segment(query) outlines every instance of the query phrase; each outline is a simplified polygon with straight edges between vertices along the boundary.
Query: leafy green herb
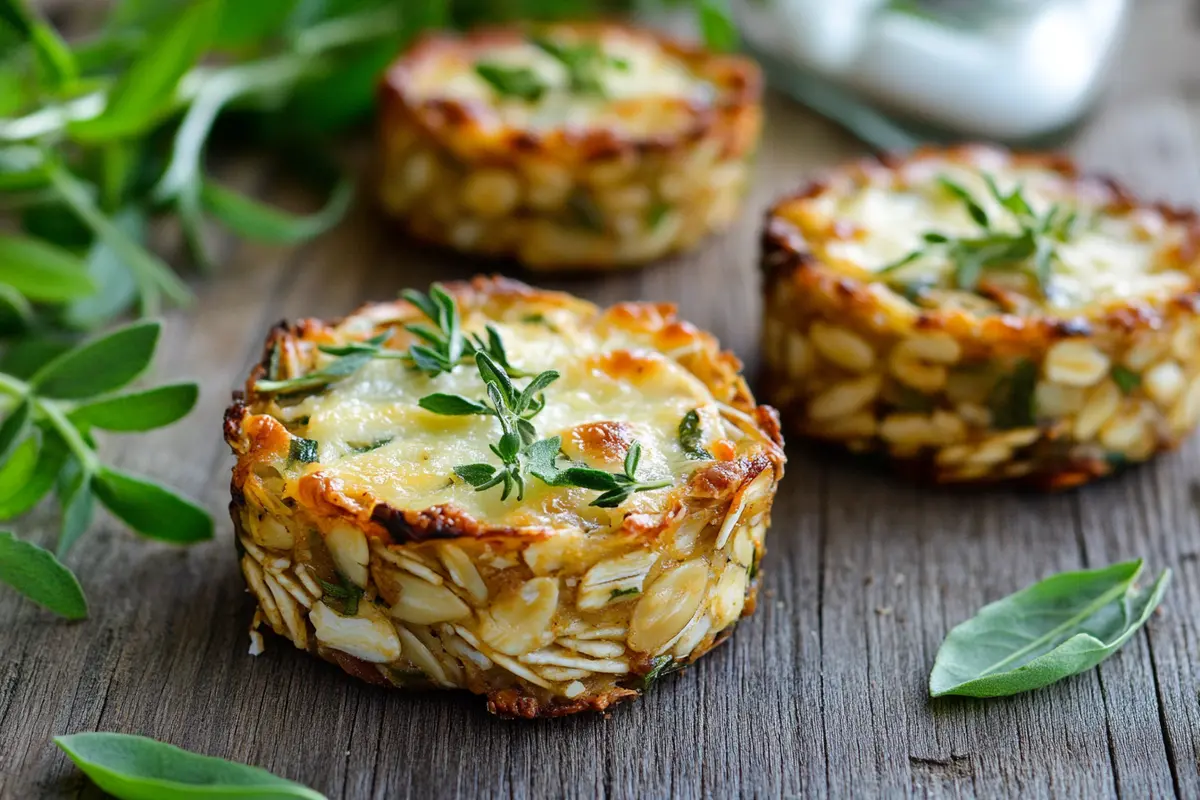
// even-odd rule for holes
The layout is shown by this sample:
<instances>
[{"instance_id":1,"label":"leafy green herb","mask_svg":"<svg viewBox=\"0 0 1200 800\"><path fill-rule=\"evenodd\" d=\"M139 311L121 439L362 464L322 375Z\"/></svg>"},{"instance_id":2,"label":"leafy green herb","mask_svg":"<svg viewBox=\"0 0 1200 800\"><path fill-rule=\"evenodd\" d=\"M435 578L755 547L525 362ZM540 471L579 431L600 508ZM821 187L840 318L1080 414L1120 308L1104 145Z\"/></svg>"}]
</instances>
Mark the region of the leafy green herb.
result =
<instances>
[{"instance_id":1,"label":"leafy green herb","mask_svg":"<svg viewBox=\"0 0 1200 800\"><path fill-rule=\"evenodd\" d=\"M1113 380L1124 394L1130 394L1140 386L1141 382L1141 376L1137 373L1123 366L1117 365L1112 368L1111 373Z\"/></svg>"},{"instance_id":2,"label":"leafy green herb","mask_svg":"<svg viewBox=\"0 0 1200 800\"><path fill-rule=\"evenodd\" d=\"M382 437L369 443L357 444L349 444L348 447L351 452L358 454L370 452L386 445L393 441L393 437Z\"/></svg>"},{"instance_id":3,"label":"leafy green herb","mask_svg":"<svg viewBox=\"0 0 1200 800\"><path fill-rule=\"evenodd\" d=\"M1012 372L998 381L991 393L989 404L993 417L993 426L1002 429L1007 429L1032 426L1036 420L1036 410L1034 406L1034 391L1037 383L1038 369L1035 363L1027 359L1021 359L1013 368Z\"/></svg>"},{"instance_id":4,"label":"leafy green herb","mask_svg":"<svg viewBox=\"0 0 1200 800\"><path fill-rule=\"evenodd\" d=\"M1160 602L1170 579L1170 570L1164 570L1149 588L1139 589L1134 585L1144 569L1140 559L1096 570L1060 573L983 608L976 616L954 628L940 647L930 679L930 692L933 697L954 694L981 697L1004 696L1040 688L1092 668L1117 651L1143 625Z\"/></svg>"},{"instance_id":5,"label":"leafy green herb","mask_svg":"<svg viewBox=\"0 0 1200 800\"><path fill-rule=\"evenodd\" d=\"M551 369L538 374L523 390L518 391L507 371L480 350L475 356L480 375L486 387L488 397L486 401L477 401L458 395L436 393L419 399L419 406L433 413L451 416L479 415L496 417L501 426L501 439L488 447L501 461L500 469L489 463L473 463L454 467L456 475L480 491L502 485L501 500L506 500L515 489L518 500L523 500L527 475L531 474L548 485L581 487L602 492L590 505L602 507L617 507L633 493L663 488L672 484L671 480L644 482L637 480L636 471L641 455L641 445L634 441L626 454L623 473L610 473L575 464L560 470L556 462L561 449L561 437L538 440L532 420L545 406L544 390L560 376Z\"/></svg>"},{"instance_id":6,"label":"leafy green herb","mask_svg":"<svg viewBox=\"0 0 1200 800\"><path fill-rule=\"evenodd\" d=\"M55 737L54 741L101 790L121 800L203 800L207 798L234 798L270 800L327 800L323 795L300 784L280 778L262 769L190 752L146 737L104 732L91 732Z\"/></svg>"},{"instance_id":7,"label":"leafy green herb","mask_svg":"<svg viewBox=\"0 0 1200 800\"><path fill-rule=\"evenodd\" d=\"M641 679L638 686L640 691L645 692L660 680L670 674L682 670L685 665L676 661L669 655L660 655L652 659L651 668Z\"/></svg>"},{"instance_id":8,"label":"leafy green herb","mask_svg":"<svg viewBox=\"0 0 1200 800\"><path fill-rule=\"evenodd\" d=\"M475 65L475 72L500 95L517 98L529 102L536 102L545 94L547 87L538 74L528 67L522 66L508 66L491 62L480 62Z\"/></svg>"},{"instance_id":9,"label":"leafy green herb","mask_svg":"<svg viewBox=\"0 0 1200 800\"><path fill-rule=\"evenodd\" d=\"M356 584L344 576L339 575L340 584L334 584L318 578L319 583L326 598L340 601L341 609L340 613L345 616L353 616L357 614L359 602L363 595L363 590Z\"/></svg>"},{"instance_id":10,"label":"leafy green herb","mask_svg":"<svg viewBox=\"0 0 1200 800\"><path fill-rule=\"evenodd\" d=\"M747 571L747 580L752 581L757 577L759 570L759 551L756 547L753 554L751 563Z\"/></svg>"},{"instance_id":11,"label":"leafy green herb","mask_svg":"<svg viewBox=\"0 0 1200 800\"><path fill-rule=\"evenodd\" d=\"M672 209L671 204L661 200L656 200L648 209L646 220L646 225L647 229L652 231L657 229L666 218Z\"/></svg>"},{"instance_id":12,"label":"leafy green herb","mask_svg":"<svg viewBox=\"0 0 1200 800\"><path fill-rule=\"evenodd\" d=\"M9 532L0 531L0 581L4 582L29 599L55 613L69 619L85 619L88 611L87 603L77 579L52 553L34 544L17 539Z\"/></svg>"},{"instance_id":13,"label":"leafy green herb","mask_svg":"<svg viewBox=\"0 0 1200 800\"><path fill-rule=\"evenodd\" d=\"M561 63L567 74L569 91L578 94L589 94L603 97L606 93L601 76L605 68L627 70L630 66L624 60L611 57L603 52L598 42L592 41L569 44L543 36L533 36L531 40L533 44Z\"/></svg>"},{"instance_id":14,"label":"leafy green herb","mask_svg":"<svg viewBox=\"0 0 1200 800\"><path fill-rule=\"evenodd\" d=\"M683 451L688 458L701 460L713 458L712 454L703 447L703 432L698 408L687 412L680 421L678 428L678 438Z\"/></svg>"},{"instance_id":15,"label":"leafy green herb","mask_svg":"<svg viewBox=\"0 0 1200 800\"><path fill-rule=\"evenodd\" d=\"M170 424L186 414L195 403L198 388L193 384L180 384L115 395L149 366L159 334L158 322L134 323L74 347L31 348L30 362L41 364L35 369L15 369L26 378L11 375L15 362L7 357L4 364L11 374L0 374L0 404L7 412L0 429L0 450L8 454L0 462L0 519L10 519L26 513L54 489L62 514L57 554L62 558L90 525L96 499L141 535L173 542L192 542L212 538L213 522L204 510L157 484L120 472L102 463L90 431L94 428L123 432L148 430ZM67 616L86 613L86 603L72 607L40 600L29 585L27 569L46 576L61 570L74 579L58 561L47 560L40 549L20 541L12 546L0 579L55 611L67 607Z\"/></svg>"},{"instance_id":16,"label":"leafy green herb","mask_svg":"<svg viewBox=\"0 0 1200 800\"><path fill-rule=\"evenodd\" d=\"M289 447L289 462L310 463L316 463L319 459L319 443L314 440L298 437L293 437L290 442Z\"/></svg>"},{"instance_id":17,"label":"leafy green herb","mask_svg":"<svg viewBox=\"0 0 1200 800\"><path fill-rule=\"evenodd\" d=\"M1054 261L1058 259L1056 245L1069 239L1076 221L1075 212L1066 213L1058 206L1053 206L1040 218L1032 209L1019 186L1006 195L999 189L992 176L985 174L984 180L992 197L1017 222L1018 232L998 228L980 203L961 185L944 176L938 179L939 186L963 204L974 223L982 229L982 235L953 237L933 230L922 235L924 245L879 270L880 274L891 275L920 259L941 253L953 266L954 285L961 290L975 291L985 270L1025 270L1034 278L1044 295L1049 295Z\"/></svg>"},{"instance_id":18,"label":"leafy green herb","mask_svg":"<svg viewBox=\"0 0 1200 800\"><path fill-rule=\"evenodd\" d=\"M473 359L478 352L485 353L512 377L520 377L528 375L511 364L498 331L491 325L485 326L486 338L476 334L465 334L462 329L460 314L455 301L440 284L433 284L428 295L408 289L401 295L420 310L435 324L435 328L420 324L405 325L406 329L424 342L410 347L408 357L413 365L431 376L450 371L465 359Z\"/></svg>"},{"instance_id":19,"label":"leafy green herb","mask_svg":"<svg viewBox=\"0 0 1200 800\"><path fill-rule=\"evenodd\" d=\"M631 596L639 594L641 590L635 586L623 589L613 589L610 594L610 599L616 599L622 597Z\"/></svg>"},{"instance_id":20,"label":"leafy green herb","mask_svg":"<svg viewBox=\"0 0 1200 800\"><path fill-rule=\"evenodd\" d=\"M321 346L320 351L337 357L325 366L304 375L288 379L264 379L256 382L254 388L257 392L287 395L313 391L342 380L352 375L373 359L380 356L383 351L382 345L390 335L385 332L365 341L343 346Z\"/></svg>"}]
</instances>

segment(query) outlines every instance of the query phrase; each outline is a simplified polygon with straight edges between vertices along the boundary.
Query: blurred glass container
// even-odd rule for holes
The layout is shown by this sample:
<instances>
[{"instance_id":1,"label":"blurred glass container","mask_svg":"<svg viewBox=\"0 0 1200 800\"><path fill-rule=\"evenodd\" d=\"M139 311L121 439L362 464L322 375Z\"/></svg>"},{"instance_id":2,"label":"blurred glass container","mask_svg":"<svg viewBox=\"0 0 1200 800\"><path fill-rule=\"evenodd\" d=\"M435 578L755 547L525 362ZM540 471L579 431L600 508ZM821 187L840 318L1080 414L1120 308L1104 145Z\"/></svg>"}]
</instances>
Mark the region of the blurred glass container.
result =
<instances>
[{"instance_id":1,"label":"blurred glass container","mask_svg":"<svg viewBox=\"0 0 1200 800\"><path fill-rule=\"evenodd\" d=\"M772 85L841 123L876 147L903 150L922 140L988 139L1017 145L1051 142L1083 117L1093 104L1124 28L1128 0L733 0L732 6L747 48L761 61Z\"/></svg>"}]
</instances>

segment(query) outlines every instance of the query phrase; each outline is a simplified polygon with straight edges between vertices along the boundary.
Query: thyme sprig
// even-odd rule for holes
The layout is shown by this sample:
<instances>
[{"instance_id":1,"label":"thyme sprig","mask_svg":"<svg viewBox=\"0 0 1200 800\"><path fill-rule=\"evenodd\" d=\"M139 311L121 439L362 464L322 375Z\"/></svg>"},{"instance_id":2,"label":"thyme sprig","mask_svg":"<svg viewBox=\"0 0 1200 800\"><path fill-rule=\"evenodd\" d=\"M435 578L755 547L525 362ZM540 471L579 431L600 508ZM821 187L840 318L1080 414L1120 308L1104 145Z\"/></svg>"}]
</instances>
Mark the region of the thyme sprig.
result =
<instances>
[{"instance_id":1,"label":"thyme sprig","mask_svg":"<svg viewBox=\"0 0 1200 800\"><path fill-rule=\"evenodd\" d=\"M880 269L878 274L891 275L919 259L941 254L953 265L953 282L958 289L976 291L984 270L1021 270L1030 272L1044 297L1049 295L1054 263L1059 257L1056 246L1070 238L1078 218L1074 211L1067 211L1055 203L1040 217L1028 203L1019 185L1006 194L1000 190L992 176L985 173L984 180L992 197L1017 223L1018 229L1014 231L997 228L996 221L967 189L945 176L938 178L939 185L963 204L973 222L983 230L981 235L955 237L933 230L922 235L923 244L900 259Z\"/></svg>"},{"instance_id":2,"label":"thyme sprig","mask_svg":"<svg viewBox=\"0 0 1200 800\"><path fill-rule=\"evenodd\" d=\"M464 360L473 360L478 352L484 352L511 377L526 377L530 374L515 367L510 362L499 332L490 324L485 326L486 337L463 331L460 314L455 300L441 285L434 283L428 295L412 290L406 290L401 296L420 310L436 327L420 324L408 324L404 328L422 340L423 344L415 344L410 347L407 356L414 366L432 377L444 372L449 372Z\"/></svg>"},{"instance_id":3,"label":"thyme sprig","mask_svg":"<svg viewBox=\"0 0 1200 800\"><path fill-rule=\"evenodd\" d=\"M487 401L478 401L457 394L435 393L419 399L420 407L433 413L451 416L495 416L501 425L501 438L488 447L501 460L501 467L482 462L455 466L454 473L480 491L502 485L501 499L506 500L515 491L518 500L523 500L528 477L532 475L547 485L579 487L602 492L590 504L599 507L617 507L634 493L671 486L671 480L644 482L636 474L642 451L640 443L634 441L628 450L621 473L610 473L571 462L563 469L557 463L561 450L561 436L538 440L536 429L531 421L546 405L544 390L561 376L557 371L547 370L534 377L524 389L518 391L506 369L483 351L475 353L477 367L487 390Z\"/></svg>"}]
</instances>

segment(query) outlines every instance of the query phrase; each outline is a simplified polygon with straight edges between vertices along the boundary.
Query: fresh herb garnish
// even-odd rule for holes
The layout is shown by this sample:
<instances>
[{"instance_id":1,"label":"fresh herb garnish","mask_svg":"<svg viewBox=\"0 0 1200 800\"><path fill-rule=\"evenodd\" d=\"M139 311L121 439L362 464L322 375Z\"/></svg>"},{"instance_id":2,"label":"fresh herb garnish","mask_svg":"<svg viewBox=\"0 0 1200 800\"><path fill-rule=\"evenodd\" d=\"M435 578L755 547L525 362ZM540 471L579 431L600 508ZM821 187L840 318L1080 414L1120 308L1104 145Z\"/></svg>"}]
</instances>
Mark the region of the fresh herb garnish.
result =
<instances>
[{"instance_id":1,"label":"fresh herb garnish","mask_svg":"<svg viewBox=\"0 0 1200 800\"><path fill-rule=\"evenodd\" d=\"M89 732L55 737L54 741L83 772L104 792L118 798L146 798L202 800L208 798L255 797L302 800L327 800L323 795L302 785L276 776L263 769L191 752L141 736L102 732Z\"/></svg>"},{"instance_id":2,"label":"fresh herb garnish","mask_svg":"<svg viewBox=\"0 0 1200 800\"><path fill-rule=\"evenodd\" d=\"M475 72L499 94L504 96L515 97L528 102L536 102L545 94L547 87L540 77L530 67L518 66L508 66L491 62L480 62L475 65Z\"/></svg>"},{"instance_id":3,"label":"fresh herb garnish","mask_svg":"<svg viewBox=\"0 0 1200 800\"><path fill-rule=\"evenodd\" d=\"M1024 196L1020 185L1006 195L999 189L991 175L984 174L984 180L992 197L1017 223L1019 230L1014 232L997 227L981 204L961 185L944 176L938 179L939 185L963 204L974 223L983 230L980 236L953 237L933 230L922 235L924 245L879 270L880 275L892 275L917 260L940 254L953 265L953 283L958 289L975 291L985 270L1024 270L1034 278L1044 297L1049 295L1054 261L1059 259L1056 245L1069 239L1077 218L1074 212L1066 212L1058 205L1052 206L1042 217L1036 214Z\"/></svg>"},{"instance_id":4,"label":"fresh herb garnish","mask_svg":"<svg viewBox=\"0 0 1200 800\"><path fill-rule=\"evenodd\" d=\"M453 416L474 415L495 416L501 424L501 439L488 447L501 459L503 467L499 470L489 464L482 463L463 465L455 468L455 473L481 491L497 485L503 485L502 498L506 500L515 487L518 499L523 499L526 473L530 457L542 457L539 450L548 446L545 442L536 442L536 432L530 420L545 407L544 389L559 377L559 373L550 370L540 373L522 390L518 391L507 371L484 351L477 351L475 357L478 371L486 387L487 401L476 401L459 395L436 393L419 399L420 407L433 413Z\"/></svg>"},{"instance_id":5,"label":"fresh herb garnish","mask_svg":"<svg viewBox=\"0 0 1200 800\"><path fill-rule=\"evenodd\" d=\"M634 493L656 490L672 485L671 479L646 482L638 480L636 473L642 451L641 443L635 441L630 445L624 460L622 473L610 473L584 466L573 465L561 470L556 467L552 458L547 468L542 464L534 464L530 471L547 484L557 486L574 486L603 492L591 502L591 506L606 508L617 508ZM551 441L557 444L560 437L554 437Z\"/></svg>"},{"instance_id":6,"label":"fresh herb garnish","mask_svg":"<svg viewBox=\"0 0 1200 800\"><path fill-rule=\"evenodd\" d=\"M310 463L316 463L318 460L319 445L317 441L299 437L293 437L289 446L289 462Z\"/></svg>"},{"instance_id":7,"label":"fresh herb garnish","mask_svg":"<svg viewBox=\"0 0 1200 800\"><path fill-rule=\"evenodd\" d=\"M700 417L698 409L694 409L687 412L680 421L678 428L678 437L681 447L688 458L701 460L713 458L712 454L702 446L703 434Z\"/></svg>"},{"instance_id":8,"label":"fresh herb garnish","mask_svg":"<svg viewBox=\"0 0 1200 800\"><path fill-rule=\"evenodd\" d=\"M930 679L930 692L933 697L952 694L979 697L1005 696L1040 688L1092 668L1117 651L1143 625L1160 602L1170 580L1170 570L1164 570L1149 588L1139 589L1134 586L1144 567L1140 559L1096 570L1059 573L983 608L976 616L954 628L939 649Z\"/></svg>"},{"instance_id":9,"label":"fresh herb garnish","mask_svg":"<svg viewBox=\"0 0 1200 800\"><path fill-rule=\"evenodd\" d=\"M610 599L617 599L622 597L631 596L639 594L641 590L635 586L623 589L613 589L610 594Z\"/></svg>"},{"instance_id":10,"label":"fresh herb garnish","mask_svg":"<svg viewBox=\"0 0 1200 800\"><path fill-rule=\"evenodd\" d=\"M454 467L454 473L480 491L499 485L503 487L501 499L506 500L515 489L518 501L523 499L528 474L549 485L582 487L602 492L590 505L602 507L616 507L634 493L671 486L672 481L640 482L635 475L641 455L641 444L633 442L626 454L623 473L610 473L574 464L562 469L556 464L561 448L561 437L538 440L532 420L545 406L544 390L560 376L556 371L548 370L539 374L522 390L518 391L507 371L481 350L475 356L478 369L487 391L487 400L478 401L459 395L436 393L419 399L420 407L433 413L451 416L479 415L496 417L501 426L501 437L490 449L501 461L501 468L487 463L473 463Z\"/></svg>"},{"instance_id":11,"label":"fresh herb garnish","mask_svg":"<svg viewBox=\"0 0 1200 800\"><path fill-rule=\"evenodd\" d=\"M390 352L394 358L400 355L394 351L384 352L382 345L389 337L389 333L385 332L362 342L338 346L319 346L319 352L336 356L334 360L323 367L307 374L290 379L276 380L267 379L257 381L254 386L256 392L288 395L317 390L344 379L352 375L376 357L387 356Z\"/></svg>"},{"instance_id":12,"label":"fresh herb garnish","mask_svg":"<svg viewBox=\"0 0 1200 800\"><path fill-rule=\"evenodd\" d=\"M402 292L403 298L418 308L436 327L432 328L423 324L409 324L404 327L424 342L410 346L408 356L414 366L431 376L450 371L465 359L473 360L477 352L484 352L511 377L524 377L528 374L514 367L509 360L502 340L497 330L491 325L485 326L486 338L476 334L465 334L462 329L461 319L456 301L440 284L433 284L428 295L412 290Z\"/></svg>"},{"instance_id":13,"label":"fresh herb garnish","mask_svg":"<svg viewBox=\"0 0 1200 800\"><path fill-rule=\"evenodd\" d=\"M1113 380L1124 394L1131 394L1141 383L1141 376L1137 373L1121 365L1117 365L1112 368L1111 373Z\"/></svg>"},{"instance_id":14,"label":"fresh herb garnish","mask_svg":"<svg viewBox=\"0 0 1200 800\"><path fill-rule=\"evenodd\" d=\"M341 609L340 613L345 616L353 616L357 614L359 602L363 595L362 589L344 576L339 574L339 584L331 583L319 578L317 580L321 587L325 598L340 601Z\"/></svg>"},{"instance_id":15,"label":"fresh herb garnish","mask_svg":"<svg viewBox=\"0 0 1200 800\"><path fill-rule=\"evenodd\" d=\"M567 73L569 90L574 93L605 96L605 89L601 76L603 69L610 68L621 70L629 70L629 65L627 61L605 55L598 42L590 41L573 44L568 44L542 36L533 36L530 41L537 47L561 63Z\"/></svg>"}]
</instances>

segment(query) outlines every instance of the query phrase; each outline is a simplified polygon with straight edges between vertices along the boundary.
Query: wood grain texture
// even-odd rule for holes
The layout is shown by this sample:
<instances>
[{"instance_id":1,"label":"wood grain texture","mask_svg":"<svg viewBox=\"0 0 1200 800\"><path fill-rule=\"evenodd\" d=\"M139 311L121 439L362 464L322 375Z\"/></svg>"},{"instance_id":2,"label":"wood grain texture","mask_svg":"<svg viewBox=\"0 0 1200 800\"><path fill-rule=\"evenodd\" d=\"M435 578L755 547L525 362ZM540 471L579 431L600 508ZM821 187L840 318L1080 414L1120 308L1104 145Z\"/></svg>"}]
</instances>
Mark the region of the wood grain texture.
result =
<instances>
[{"instance_id":1,"label":"wood grain texture","mask_svg":"<svg viewBox=\"0 0 1200 800\"><path fill-rule=\"evenodd\" d=\"M776 506L759 609L724 647L639 701L609 714L527 723L490 718L480 699L463 694L407 694L365 686L274 638L259 659L245 655L251 602L243 590L225 511L230 458L220 436L220 413L274 321L286 317L341 315L364 300L390 298L401 288L473 273L476 263L409 244L363 209L342 227L298 252L224 241L221 273L196 284L196 307L169 315L157 366L160 379L195 377L203 384L199 407L187 422L151 435L105 441L106 450L123 468L152 474L194 495L218 516L217 540L188 550L140 541L105 517L71 555L93 605L90 621L69 625L0 591L0 798L101 797L49 742L54 734L92 729L142 733L199 751L260 765L337 798L744 797L1200 797L1200 480L1200 441L1117 479L1065 496L919 490L811 448L795 447ZM1101 565L1139 555L1176 573L1164 610L1120 654L1093 671L1029 695L1000 700L928 699L925 685L936 649L949 629L984 604L1057 570ZM1200 203L1200 9L1195 0L1140 0L1112 93L1072 147L1086 165L1119 175L1140 191L1184 203ZM627 298L677 301L686 317L713 331L755 371L759 304L755 257L757 225L768 201L826 166L863 152L847 135L793 105L774 100L753 194L735 232L713 240L698 254L611 278L538 280L605 303ZM226 177L282 203L303 202L296 189L251 161L228 164ZM48 541L54 514L45 508L20 529L35 540Z\"/></svg>"}]
</instances>

